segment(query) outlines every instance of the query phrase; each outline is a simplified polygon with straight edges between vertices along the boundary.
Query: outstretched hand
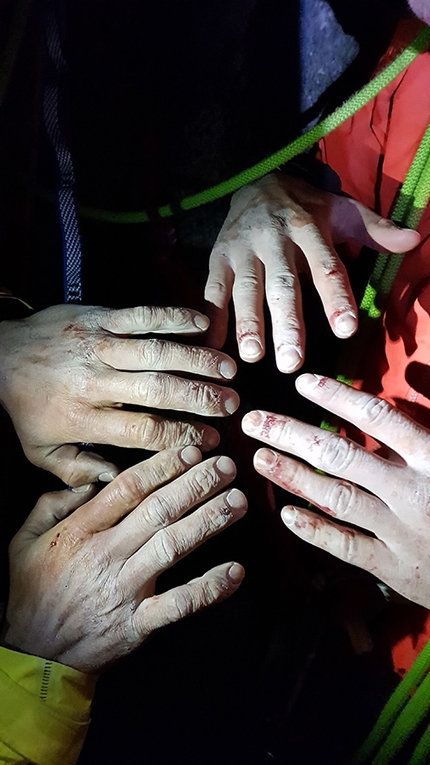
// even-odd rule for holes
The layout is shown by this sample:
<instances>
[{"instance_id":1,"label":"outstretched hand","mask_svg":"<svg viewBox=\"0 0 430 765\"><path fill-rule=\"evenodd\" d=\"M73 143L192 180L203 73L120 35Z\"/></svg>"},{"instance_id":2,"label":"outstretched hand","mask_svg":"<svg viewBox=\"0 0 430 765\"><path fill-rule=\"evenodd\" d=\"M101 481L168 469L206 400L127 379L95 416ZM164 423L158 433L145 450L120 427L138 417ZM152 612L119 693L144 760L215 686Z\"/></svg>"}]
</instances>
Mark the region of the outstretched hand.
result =
<instances>
[{"instance_id":1,"label":"outstretched hand","mask_svg":"<svg viewBox=\"0 0 430 765\"><path fill-rule=\"evenodd\" d=\"M84 672L98 672L135 649L157 628L181 619L234 593L244 577L243 567L233 561L213 568L200 577L166 592L154 595L157 576L205 541L242 517L246 511L246 498L238 489L224 490L235 476L235 465L228 457L214 457L200 464L201 454L195 446L164 451L124 472L92 499L93 487L80 493L68 491L56 492L42 497L10 545L10 595L6 615L5 646L65 664Z\"/></svg>"},{"instance_id":2,"label":"outstretched hand","mask_svg":"<svg viewBox=\"0 0 430 765\"><path fill-rule=\"evenodd\" d=\"M118 473L117 468L95 453L79 450L80 442L157 450L176 445L194 444L205 450L215 448L219 441L218 431L207 425L144 412L128 411L123 407L129 405L215 416L227 416L237 409L240 399L232 389L210 382L183 378L172 373L176 372L221 381L231 380L237 371L234 361L219 351L185 345L162 339L163 334L198 335L205 331L209 323L207 317L189 309L144 307L117 310L67 305L47 309L23 320L1 322L0 327L0 400L9 413L26 455L34 464L55 474L69 485L76 486L99 480L108 482ZM147 339L138 336L149 333L156 336Z\"/></svg>"},{"instance_id":3,"label":"outstretched hand","mask_svg":"<svg viewBox=\"0 0 430 765\"><path fill-rule=\"evenodd\" d=\"M277 366L281 372L293 372L303 364L305 349L305 333L298 273L308 266L333 333L341 338L349 338L357 330L357 309L345 268L335 250L335 244L351 239L363 245L393 252L407 252L421 241L418 232L397 227L354 200L320 190L299 179L275 172L237 192L233 197L229 213L212 251L205 293L211 324L207 337L207 344L220 349L226 340L229 302L232 297L235 311L237 341L241 359L255 363L265 355L263 304L265 296L270 310Z\"/></svg>"},{"instance_id":4,"label":"outstretched hand","mask_svg":"<svg viewBox=\"0 0 430 765\"><path fill-rule=\"evenodd\" d=\"M253 461L257 471L287 490L309 501L322 511L322 515L297 507L285 507L282 511L282 520L296 535L343 560L371 572L398 592L413 601L430 609L430 432L384 401L327 378L307 374L297 378L296 387L302 395L354 425L391 449L394 457L386 459L365 450L349 439L281 415L256 411L247 414L242 422L244 431L255 438L304 460L313 467L266 448L257 450ZM336 524L337 519L352 526ZM325 472L324 476L315 472L314 468Z\"/></svg>"}]
</instances>

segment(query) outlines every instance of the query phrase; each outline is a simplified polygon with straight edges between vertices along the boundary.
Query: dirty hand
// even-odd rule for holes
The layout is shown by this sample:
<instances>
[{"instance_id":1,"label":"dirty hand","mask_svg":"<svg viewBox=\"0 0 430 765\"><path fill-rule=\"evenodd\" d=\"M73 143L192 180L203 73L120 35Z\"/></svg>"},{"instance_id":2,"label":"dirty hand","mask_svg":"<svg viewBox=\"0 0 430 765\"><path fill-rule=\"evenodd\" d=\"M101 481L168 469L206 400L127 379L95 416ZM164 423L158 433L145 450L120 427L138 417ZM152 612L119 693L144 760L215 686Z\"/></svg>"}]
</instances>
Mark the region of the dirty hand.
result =
<instances>
[{"instance_id":1,"label":"dirty hand","mask_svg":"<svg viewBox=\"0 0 430 765\"><path fill-rule=\"evenodd\" d=\"M213 383L183 378L171 373L180 372L221 381L231 380L237 371L234 361L219 351L185 345L163 339L162 334L171 333L187 336L204 332L209 324L207 317L189 309L144 307L116 310L68 305L47 308L27 319L0 322L0 401L9 413L26 455L33 463L53 473L70 485L76 486L98 480L109 481L118 473L116 467L98 455L78 448L81 442L158 450L175 445L196 444L204 450L213 449L220 441L216 429L202 423L167 419L165 415L125 410L128 405L194 413L199 415L226 416L237 410L239 399L233 390ZM138 337L149 333L158 337L145 338Z\"/></svg>"},{"instance_id":2,"label":"dirty hand","mask_svg":"<svg viewBox=\"0 0 430 765\"><path fill-rule=\"evenodd\" d=\"M281 372L293 372L303 364L305 337L298 272L307 264L333 333L341 338L349 338L357 329L357 310L346 271L334 248L334 244L351 239L374 248L405 253L421 241L417 232L399 228L352 199L322 191L299 179L276 172L238 191L233 197L229 213L212 251L205 293L211 322L207 344L220 349L226 340L229 300L233 298L236 317L236 335L241 358L251 363L260 360L265 354L263 305L265 294L271 317L277 366Z\"/></svg>"},{"instance_id":3,"label":"dirty hand","mask_svg":"<svg viewBox=\"0 0 430 765\"><path fill-rule=\"evenodd\" d=\"M222 491L235 477L235 465L228 457L214 457L199 464L202 455L195 446L164 451L122 473L91 500L92 487L80 492L64 491L43 495L10 546L10 591L3 642L7 647L62 663L84 672L98 672L135 649L157 628L181 619L234 593L244 576L243 568L233 561L213 568L197 579L159 594L154 595L157 576L202 543L243 516L247 505L244 495L236 489Z\"/></svg>"},{"instance_id":4,"label":"dirty hand","mask_svg":"<svg viewBox=\"0 0 430 765\"><path fill-rule=\"evenodd\" d=\"M323 512L320 516L307 509L287 507L282 510L282 520L296 535L341 559L372 573L408 599L430 609L430 432L384 401L335 381L306 373L297 379L297 388L302 395L346 420L392 450L392 458L384 459L364 449L345 437L298 421L289 417L256 411L247 414L243 421L243 430L249 435L308 462L312 467L263 447L255 453L254 463L257 471L287 490L309 501ZM324 475L318 474L313 468L324 471ZM336 524L337 520L354 526ZM360 528L374 536L360 532Z\"/></svg>"}]
</instances>

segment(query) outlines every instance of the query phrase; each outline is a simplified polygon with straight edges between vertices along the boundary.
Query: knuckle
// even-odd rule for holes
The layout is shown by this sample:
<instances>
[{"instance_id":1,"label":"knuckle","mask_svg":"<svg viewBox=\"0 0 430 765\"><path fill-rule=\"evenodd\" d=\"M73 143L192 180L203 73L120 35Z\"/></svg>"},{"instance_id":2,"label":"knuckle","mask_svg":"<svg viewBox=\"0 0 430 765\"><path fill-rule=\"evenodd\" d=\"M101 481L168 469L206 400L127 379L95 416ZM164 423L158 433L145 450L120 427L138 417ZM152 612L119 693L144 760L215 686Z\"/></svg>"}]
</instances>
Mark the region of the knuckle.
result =
<instances>
[{"instance_id":1,"label":"knuckle","mask_svg":"<svg viewBox=\"0 0 430 765\"><path fill-rule=\"evenodd\" d=\"M168 344L164 341L157 338L151 338L142 342L140 349L141 362L146 366L153 367L161 367L168 359L170 349Z\"/></svg>"},{"instance_id":2,"label":"knuckle","mask_svg":"<svg viewBox=\"0 0 430 765\"><path fill-rule=\"evenodd\" d=\"M282 273L278 273L273 275L270 280L268 284L268 290L272 295L276 296L280 294L282 295L286 290L290 290L295 288L297 281L297 277L293 273L289 272L284 272Z\"/></svg>"},{"instance_id":3,"label":"knuckle","mask_svg":"<svg viewBox=\"0 0 430 765\"><path fill-rule=\"evenodd\" d=\"M125 472L117 478L115 485L111 485L111 490L112 502L116 504L119 502L124 505L129 506L140 501L145 492L145 487L141 476L135 472Z\"/></svg>"},{"instance_id":4,"label":"knuckle","mask_svg":"<svg viewBox=\"0 0 430 765\"><path fill-rule=\"evenodd\" d=\"M153 494L151 497L142 509L141 517L146 527L147 523L151 526L160 526L164 527L169 525L172 521L176 519L176 515L175 508L172 504L171 499L160 493L158 494Z\"/></svg>"},{"instance_id":5,"label":"knuckle","mask_svg":"<svg viewBox=\"0 0 430 765\"><path fill-rule=\"evenodd\" d=\"M334 435L329 435L322 443L320 455L320 459L321 467L331 472L343 472L350 466L357 454L356 448L352 442L343 437Z\"/></svg>"},{"instance_id":6,"label":"knuckle","mask_svg":"<svg viewBox=\"0 0 430 765\"><path fill-rule=\"evenodd\" d=\"M339 553L341 558L348 563L352 563L356 560L357 544L356 536L352 530L344 529L340 532L339 547Z\"/></svg>"},{"instance_id":7,"label":"knuckle","mask_svg":"<svg viewBox=\"0 0 430 765\"><path fill-rule=\"evenodd\" d=\"M163 569L168 567L176 562L180 556L181 552L179 541L168 528L158 532L153 538L154 552L156 562L160 569Z\"/></svg>"},{"instance_id":8,"label":"knuckle","mask_svg":"<svg viewBox=\"0 0 430 765\"><path fill-rule=\"evenodd\" d=\"M328 495L327 504L329 508L331 508L337 517L348 517L356 504L357 500L357 488L348 482L341 482L334 485Z\"/></svg>"},{"instance_id":9,"label":"knuckle","mask_svg":"<svg viewBox=\"0 0 430 765\"><path fill-rule=\"evenodd\" d=\"M260 281L259 277L255 274L248 273L243 275L240 280L236 280L234 286L234 294L254 294L259 291Z\"/></svg>"},{"instance_id":10,"label":"knuckle","mask_svg":"<svg viewBox=\"0 0 430 765\"><path fill-rule=\"evenodd\" d=\"M167 603L167 608L169 621L178 621L190 615L197 610L193 597L191 588L182 588L180 589L169 593L170 597Z\"/></svg>"},{"instance_id":11,"label":"knuckle","mask_svg":"<svg viewBox=\"0 0 430 765\"><path fill-rule=\"evenodd\" d=\"M379 426L384 425L389 422L393 415L393 408L387 401L373 396L366 404L363 411L363 415L366 422L370 425L377 425Z\"/></svg>"},{"instance_id":12,"label":"knuckle","mask_svg":"<svg viewBox=\"0 0 430 765\"><path fill-rule=\"evenodd\" d=\"M136 395L141 399L145 400L148 406L158 408L165 404L169 391L173 386L174 378L166 374L155 372L151 372L146 374L144 378L136 381Z\"/></svg>"},{"instance_id":13,"label":"knuckle","mask_svg":"<svg viewBox=\"0 0 430 765\"><path fill-rule=\"evenodd\" d=\"M219 482L220 478L215 470L208 468L199 469L188 475L189 479L189 490L194 500L205 498L210 492Z\"/></svg>"}]
</instances>

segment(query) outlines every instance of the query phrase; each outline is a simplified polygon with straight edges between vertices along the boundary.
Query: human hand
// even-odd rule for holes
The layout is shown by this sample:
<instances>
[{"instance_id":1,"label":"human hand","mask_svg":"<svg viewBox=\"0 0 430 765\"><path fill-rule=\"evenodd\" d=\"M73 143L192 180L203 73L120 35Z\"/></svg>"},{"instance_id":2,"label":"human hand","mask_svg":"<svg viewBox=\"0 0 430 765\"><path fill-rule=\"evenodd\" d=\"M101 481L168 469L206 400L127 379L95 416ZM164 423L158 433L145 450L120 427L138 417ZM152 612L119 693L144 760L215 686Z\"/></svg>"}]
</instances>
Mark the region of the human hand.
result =
<instances>
[{"instance_id":1,"label":"human hand","mask_svg":"<svg viewBox=\"0 0 430 765\"><path fill-rule=\"evenodd\" d=\"M176 445L195 444L207 451L217 446L220 437L215 429L203 423L172 420L150 413L125 411L124 404L214 416L225 416L237 410L239 399L233 390L212 383L186 379L173 375L174 371L221 380L231 380L237 371L234 361L219 351L183 345L158 338L143 339L136 336L148 333L159 335L170 333L185 335L199 334L207 329L208 319L200 313L186 309L146 307L118 310L69 305L51 307L20 321L3 321L0 325L0 400L9 413L28 459L38 466L50 471L72 486L112 479L118 472L117 468L97 454L80 450L77 444L83 442L157 450Z\"/></svg>"},{"instance_id":2,"label":"human hand","mask_svg":"<svg viewBox=\"0 0 430 765\"><path fill-rule=\"evenodd\" d=\"M315 286L319 294L328 320L334 334L343 339L353 335L357 327L357 309L346 271L334 248L335 244L351 239L370 247L396 252L405 252L416 246L420 240L418 232L399 228L352 199L332 194L313 187L302 180L276 172L240 190L233 197L229 213L212 251L205 293L211 323L207 337L208 346L221 348L226 339L229 301L232 296L236 315L236 333L240 356L245 361L256 362L265 355L263 304L265 293L271 316L277 366L281 372L293 372L303 364L305 337L298 274L307 263Z\"/></svg>"},{"instance_id":3,"label":"human hand","mask_svg":"<svg viewBox=\"0 0 430 765\"><path fill-rule=\"evenodd\" d=\"M430 432L384 401L330 379L306 373L296 380L297 388L302 395L346 420L388 447L397 454L388 460L367 451L343 436L300 422L289 417L263 412L248 412L243 421L243 429L247 434L307 461L313 468L263 447L255 453L254 463L257 471L287 490L309 501L323 512L321 516L303 508L285 507L282 511L282 520L296 535L341 559L372 573L410 600L430 609ZM315 473L314 467L337 477ZM336 519L354 527L337 525ZM359 528L374 535L363 534Z\"/></svg>"},{"instance_id":4,"label":"human hand","mask_svg":"<svg viewBox=\"0 0 430 765\"><path fill-rule=\"evenodd\" d=\"M43 495L10 545L10 595L6 615L5 646L60 662L85 672L98 672L135 649L155 630L230 596L243 580L244 570L239 564L230 562L212 569L199 578L163 593L154 595L157 576L206 540L243 516L247 505L245 496L237 488L214 495L229 484L235 476L235 465L228 457L214 457L200 464L201 454L195 446L164 451L122 473L94 498L89 499L92 489L79 493L64 491Z\"/></svg>"}]
</instances>

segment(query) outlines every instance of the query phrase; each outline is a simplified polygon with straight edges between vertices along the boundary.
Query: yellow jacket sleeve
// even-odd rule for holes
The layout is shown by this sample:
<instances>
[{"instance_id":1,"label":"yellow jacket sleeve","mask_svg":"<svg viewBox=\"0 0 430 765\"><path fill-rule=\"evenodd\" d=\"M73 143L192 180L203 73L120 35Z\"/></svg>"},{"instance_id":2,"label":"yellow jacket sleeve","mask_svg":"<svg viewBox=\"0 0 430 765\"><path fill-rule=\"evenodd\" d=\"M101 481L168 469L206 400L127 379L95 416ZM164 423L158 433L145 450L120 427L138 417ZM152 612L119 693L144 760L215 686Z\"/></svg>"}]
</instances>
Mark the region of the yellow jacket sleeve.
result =
<instances>
[{"instance_id":1,"label":"yellow jacket sleeve","mask_svg":"<svg viewBox=\"0 0 430 765\"><path fill-rule=\"evenodd\" d=\"M90 707L95 688L96 678L55 662L0 647L0 765L26 765L31 762L40 765L74 765L80 753L90 721Z\"/></svg>"}]
</instances>

